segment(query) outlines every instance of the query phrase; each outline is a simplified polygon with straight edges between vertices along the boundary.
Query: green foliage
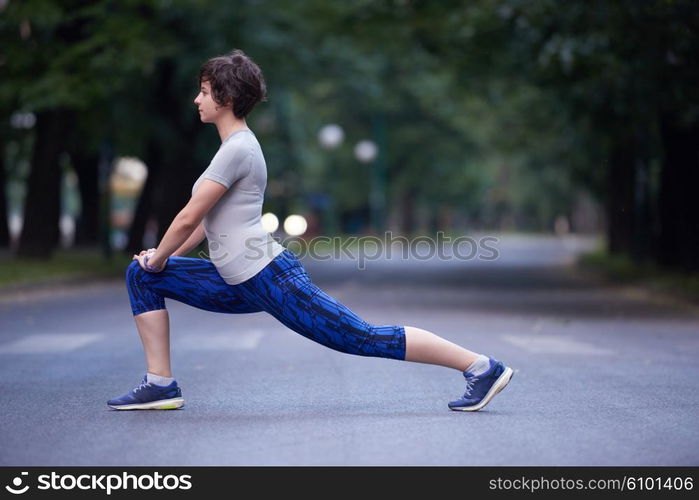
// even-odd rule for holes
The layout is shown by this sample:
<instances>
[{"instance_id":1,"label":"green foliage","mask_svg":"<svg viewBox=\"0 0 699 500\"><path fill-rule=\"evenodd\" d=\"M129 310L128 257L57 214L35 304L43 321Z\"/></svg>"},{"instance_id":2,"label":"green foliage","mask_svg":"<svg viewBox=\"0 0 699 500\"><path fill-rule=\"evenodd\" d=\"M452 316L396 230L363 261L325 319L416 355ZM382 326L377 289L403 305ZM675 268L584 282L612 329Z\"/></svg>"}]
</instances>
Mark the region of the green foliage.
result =
<instances>
[{"instance_id":1,"label":"green foliage","mask_svg":"<svg viewBox=\"0 0 699 500\"><path fill-rule=\"evenodd\" d=\"M579 257L577 264L579 268L587 272L593 272L609 280L619 283L642 285L667 295L676 295L699 303L699 273L690 273L667 270L650 262L636 263L628 256L620 255L611 255L603 250L596 250Z\"/></svg>"},{"instance_id":2,"label":"green foliage","mask_svg":"<svg viewBox=\"0 0 699 500\"><path fill-rule=\"evenodd\" d=\"M156 9L160 3L155 0L118 2L107 0L91 2L72 0L58 2L45 0L9 1L0 20L0 40L7 49L0 70L4 76L0 81L0 96L5 99L16 98L21 108L37 111L50 108L88 109L104 101L116 91L128 85L133 78L148 71L157 58L173 53L173 40L164 27L156 23Z\"/></svg>"},{"instance_id":3,"label":"green foliage","mask_svg":"<svg viewBox=\"0 0 699 500\"><path fill-rule=\"evenodd\" d=\"M263 67L270 101L259 105L249 119L266 151L270 184L280 183L279 195L270 195L272 207L283 196L300 205L306 192L324 190L333 194L338 210L353 209L368 203L370 170L353 159L352 146L359 140L373 137L372 124L378 115L385 118L388 134L385 146L389 202L396 202L404 192L412 192L428 206L446 205L471 214L514 214L530 228L550 228L554 216L569 211L574 192L582 188L603 199L606 173L604 160L621 126L649 123L658 109L673 109L690 121L699 114L695 70L691 63L697 49L694 3L687 0L595 2L572 1L478 0L472 2L391 0L332 2L321 0L261 0L238 2L203 0L88 1L10 0L0 16L0 106L33 110L63 106L81 110L86 145L110 136L119 154L143 154L148 137L164 145L188 141L192 164L203 167L218 143L216 134L197 123L192 104L199 65L207 58L240 46ZM334 152L320 150L316 132L326 123L340 123L345 131L345 144Z\"/></svg>"}]
</instances>

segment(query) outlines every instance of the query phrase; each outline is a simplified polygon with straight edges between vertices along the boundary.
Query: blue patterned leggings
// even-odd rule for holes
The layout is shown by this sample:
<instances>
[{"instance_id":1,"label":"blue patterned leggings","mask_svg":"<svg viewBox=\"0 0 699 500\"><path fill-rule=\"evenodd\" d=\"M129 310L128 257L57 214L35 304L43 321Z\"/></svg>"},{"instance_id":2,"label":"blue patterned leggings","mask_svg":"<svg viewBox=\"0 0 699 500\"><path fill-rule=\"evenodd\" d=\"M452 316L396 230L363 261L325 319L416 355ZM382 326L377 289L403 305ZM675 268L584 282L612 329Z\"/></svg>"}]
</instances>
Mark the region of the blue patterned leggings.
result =
<instances>
[{"instance_id":1,"label":"blue patterned leggings","mask_svg":"<svg viewBox=\"0 0 699 500\"><path fill-rule=\"evenodd\" d=\"M126 273L126 283L132 310L134 316L148 311L165 309L165 297L208 311L233 314L252 313L264 311L272 315L287 327L307 338L340 352L359 355L405 360L405 330L403 326L382 326L369 324L348 308L313 284L305 269L295 254L287 249L280 254L259 273L242 283L231 285L224 281L210 260L173 256L169 257L167 267L161 273L149 273L143 270L135 259L128 267Z\"/></svg>"}]
</instances>

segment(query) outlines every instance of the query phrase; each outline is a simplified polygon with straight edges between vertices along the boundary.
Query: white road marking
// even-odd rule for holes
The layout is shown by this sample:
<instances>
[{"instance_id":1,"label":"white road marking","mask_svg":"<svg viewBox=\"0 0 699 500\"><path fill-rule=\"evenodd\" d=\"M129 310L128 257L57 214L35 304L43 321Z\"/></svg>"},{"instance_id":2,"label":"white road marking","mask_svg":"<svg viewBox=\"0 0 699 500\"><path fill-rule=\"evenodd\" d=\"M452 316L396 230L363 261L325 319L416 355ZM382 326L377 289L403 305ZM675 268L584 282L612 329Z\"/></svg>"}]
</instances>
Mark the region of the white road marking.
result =
<instances>
[{"instance_id":1,"label":"white road marking","mask_svg":"<svg viewBox=\"0 0 699 500\"><path fill-rule=\"evenodd\" d=\"M240 331L236 331L232 328L230 332L212 334L202 333L193 333L176 341L176 348L188 350L252 350L257 347L265 332L260 329L256 329Z\"/></svg>"},{"instance_id":2,"label":"white road marking","mask_svg":"<svg viewBox=\"0 0 699 500\"><path fill-rule=\"evenodd\" d=\"M501 338L510 343L534 353L559 354L605 355L615 354L613 350L598 347L594 345L576 340L560 336L534 335L503 335Z\"/></svg>"},{"instance_id":3,"label":"white road marking","mask_svg":"<svg viewBox=\"0 0 699 500\"><path fill-rule=\"evenodd\" d=\"M36 354L66 352L70 352L102 339L105 334L33 334L0 346L0 354Z\"/></svg>"}]
</instances>

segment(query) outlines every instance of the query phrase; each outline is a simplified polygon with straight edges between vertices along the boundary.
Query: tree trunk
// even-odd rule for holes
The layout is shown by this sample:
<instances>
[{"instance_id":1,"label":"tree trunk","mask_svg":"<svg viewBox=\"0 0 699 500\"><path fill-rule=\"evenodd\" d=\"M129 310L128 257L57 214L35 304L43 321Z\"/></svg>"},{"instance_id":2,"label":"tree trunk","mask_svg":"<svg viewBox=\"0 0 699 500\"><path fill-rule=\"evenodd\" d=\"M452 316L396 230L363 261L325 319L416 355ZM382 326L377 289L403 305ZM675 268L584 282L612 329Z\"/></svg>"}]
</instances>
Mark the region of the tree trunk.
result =
<instances>
[{"instance_id":1,"label":"tree trunk","mask_svg":"<svg viewBox=\"0 0 699 500\"><path fill-rule=\"evenodd\" d=\"M695 192L699 183L699 122L687 127L681 127L678 123L678 117L672 114L664 114L660 121L660 130L663 147L663 158L660 183L659 208L660 218L660 237L657 245L659 262L666 266L686 271L699 271L699 203Z\"/></svg>"},{"instance_id":2,"label":"tree trunk","mask_svg":"<svg viewBox=\"0 0 699 500\"><path fill-rule=\"evenodd\" d=\"M183 171L178 167L176 172L172 172L172 181L166 184L162 181L156 186L154 212L158 226L157 240L160 241L169 227L176 215L182 210L191 194L192 183L186 182L190 179L183 175ZM188 160L186 156L181 156L178 163ZM167 166L168 170L175 168L173 162ZM166 177L170 178L171 174L169 171Z\"/></svg>"},{"instance_id":3,"label":"tree trunk","mask_svg":"<svg viewBox=\"0 0 699 500\"><path fill-rule=\"evenodd\" d=\"M0 248L8 248L10 244L10 237L8 223L8 211L6 193L6 187L5 152L6 143L5 138L5 134L0 134ZM3 119L5 118L3 114Z\"/></svg>"},{"instance_id":4,"label":"tree trunk","mask_svg":"<svg viewBox=\"0 0 699 500\"><path fill-rule=\"evenodd\" d=\"M165 60L158 65L154 89L157 94L153 98L154 112L162 122L168 124L157 133L151 132L144 160L148 168L148 176L134 214L134 218L129 233L128 252L136 252L143 249L143 238L148 220L153 216L157 222L157 244L168 229L174 218L184 206L191 195L192 185L201 172L195 172L191 167L192 149L191 145L195 136L201 129L200 121L183 122L179 109L181 102L180 96L173 94L178 88L171 83L175 77L175 69L173 61Z\"/></svg>"},{"instance_id":5,"label":"tree trunk","mask_svg":"<svg viewBox=\"0 0 699 500\"><path fill-rule=\"evenodd\" d=\"M77 177L81 203L81 212L77 219L76 224L75 246L99 246L99 198L98 167L99 157L95 154L86 153L81 151L76 151L72 153L72 161Z\"/></svg>"},{"instance_id":6,"label":"tree trunk","mask_svg":"<svg viewBox=\"0 0 699 500\"><path fill-rule=\"evenodd\" d=\"M632 136L625 134L618 136L612 147L608 169L608 182L606 199L608 248L609 253L618 254L630 254L633 247L634 205L634 183L635 159Z\"/></svg>"},{"instance_id":7,"label":"tree trunk","mask_svg":"<svg viewBox=\"0 0 699 500\"><path fill-rule=\"evenodd\" d=\"M655 258L652 248L655 229L652 208L651 175L650 170L651 156L650 152L651 134L646 125L642 123L636 136L636 142L634 164L634 174L632 179L634 192L634 204L633 215L634 219L632 248L631 255L635 262L640 263Z\"/></svg>"},{"instance_id":8,"label":"tree trunk","mask_svg":"<svg viewBox=\"0 0 699 500\"><path fill-rule=\"evenodd\" d=\"M17 252L17 256L44 259L50 258L60 238L59 224L61 205L61 169L59 163L59 157L62 152L66 130L70 127L71 111L55 109L39 112L37 116L31 170L29 175L24 210L24 221Z\"/></svg>"}]
</instances>

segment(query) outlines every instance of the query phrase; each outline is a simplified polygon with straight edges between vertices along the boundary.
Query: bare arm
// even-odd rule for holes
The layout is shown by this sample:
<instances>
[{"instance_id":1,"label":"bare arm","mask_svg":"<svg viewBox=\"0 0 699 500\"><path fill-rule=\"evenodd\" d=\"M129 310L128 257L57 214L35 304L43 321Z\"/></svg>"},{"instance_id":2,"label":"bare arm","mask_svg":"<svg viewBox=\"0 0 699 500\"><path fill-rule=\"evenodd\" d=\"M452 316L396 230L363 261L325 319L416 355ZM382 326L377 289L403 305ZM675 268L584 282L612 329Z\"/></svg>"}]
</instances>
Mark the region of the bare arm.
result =
<instances>
[{"instance_id":1,"label":"bare arm","mask_svg":"<svg viewBox=\"0 0 699 500\"><path fill-rule=\"evenodd\" d=\"M206 237L202 221L189 237L172 255L175 256L183 256L187 254L199 246L199 245Z\"/></svg>"},{"instance_id":2,"label":"bare arm","mask_svg":"<svg viewBox=\"0 0 699 500\"><path fill-rule=\"evenodd\" d=\"M155 269L163 269L168 257L188 244L201 225L205 216L218 201L228 188L222 184L205 178L201 185L192 196L186 206L176 216L161 240L156 251L152 253L148 264ZM194 240L198 243L203 239L200 232Z\"/></svg>"}]
</instances>

